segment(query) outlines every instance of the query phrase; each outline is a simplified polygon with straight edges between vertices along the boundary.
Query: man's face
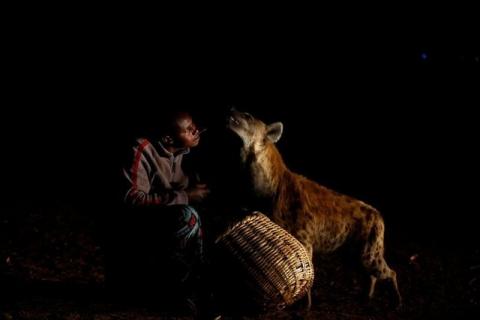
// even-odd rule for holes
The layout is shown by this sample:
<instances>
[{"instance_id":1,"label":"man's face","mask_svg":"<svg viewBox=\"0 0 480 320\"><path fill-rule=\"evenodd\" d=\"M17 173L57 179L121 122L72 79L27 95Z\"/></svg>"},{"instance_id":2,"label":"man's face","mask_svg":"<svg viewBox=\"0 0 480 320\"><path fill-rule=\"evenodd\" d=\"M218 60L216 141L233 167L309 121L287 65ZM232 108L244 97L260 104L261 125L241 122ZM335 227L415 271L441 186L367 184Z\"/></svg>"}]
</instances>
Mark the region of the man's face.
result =
<instances>
[{"instance_id":1,"label":"man's face","mask_svg":"<svg viewBox=\"0 0 480 320\"><path fill-rule=\"evenodd\" d=\"M198 129L189 114L181 114L176 121L176 133L174 137L175 145L182 148L190 148L194 147L198 145L200 140L200 134Z\"/></svg>"}]
</instances>

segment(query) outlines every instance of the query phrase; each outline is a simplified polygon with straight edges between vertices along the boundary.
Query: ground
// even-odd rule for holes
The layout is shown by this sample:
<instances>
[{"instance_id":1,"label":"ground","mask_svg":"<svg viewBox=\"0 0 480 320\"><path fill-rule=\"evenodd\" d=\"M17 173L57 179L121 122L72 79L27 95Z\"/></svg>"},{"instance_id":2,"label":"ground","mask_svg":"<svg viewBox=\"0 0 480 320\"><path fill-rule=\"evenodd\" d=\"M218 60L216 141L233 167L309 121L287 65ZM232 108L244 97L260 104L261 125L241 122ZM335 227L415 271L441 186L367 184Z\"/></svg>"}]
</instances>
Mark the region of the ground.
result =
<instances>
[{"instance_id":1,"label":"ground","mask_svg":"<svg viewBox=\"0 0 480 320\"><path fill-rule=\"evenodd\" d=\"M37 209L16 207L10 211L4 210L1 215L0 228L0 319L189 319L181 307L168 310L152 303L143 303L137 299L116 299L111 297L105 287L104 252L95 235L95 220L77 209L64 205L53 205L49 208ZM335 255L316 260L317 269L315 279L312 311L306 315L306 319L382 319L471 318L480 308L480 250L478 244L459 248L436 239L422 240L400 232L391 232L386 239L388 261L398 274L399 283L405 302L403 309L396 310L392 304L393 298L387 284L379 284L374 300L370 303L364 301L364 278L354 265ZM295 307L256 315L244 315L242 319L296 319L299 314ZM223 319L233 319L232 315L226 314Z\"/></svg>"}]
</instances>

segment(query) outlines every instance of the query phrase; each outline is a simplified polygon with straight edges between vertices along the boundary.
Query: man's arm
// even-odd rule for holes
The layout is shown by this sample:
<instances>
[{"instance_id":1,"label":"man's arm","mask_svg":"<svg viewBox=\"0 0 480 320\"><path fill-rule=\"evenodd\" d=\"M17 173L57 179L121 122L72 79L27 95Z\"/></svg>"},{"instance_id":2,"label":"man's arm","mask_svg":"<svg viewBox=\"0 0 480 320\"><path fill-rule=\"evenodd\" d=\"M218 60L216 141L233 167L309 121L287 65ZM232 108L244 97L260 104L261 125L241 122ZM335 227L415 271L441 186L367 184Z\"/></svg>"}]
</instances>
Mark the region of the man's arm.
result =
<instances>
[{"instance_id":1,"label":"man's arm","mask_svg":"<svg viewBox=\"0 0 480 320\"><path fill-rule=\"evenodd\" d=\"M165 189L151 193L151 183L150 183L152 175L151 168L147 160L149 156L149 142L146 140L142 140L138 146L134 148L134 158L129 170L124 170L124 174L128 181L129 187L124 199L125 203L136 206L141 206L158 205L163 206L177 204L188 204L188 199L187 192L181 189L176 190L165 187Z\"/></svg>"}]
</instances>

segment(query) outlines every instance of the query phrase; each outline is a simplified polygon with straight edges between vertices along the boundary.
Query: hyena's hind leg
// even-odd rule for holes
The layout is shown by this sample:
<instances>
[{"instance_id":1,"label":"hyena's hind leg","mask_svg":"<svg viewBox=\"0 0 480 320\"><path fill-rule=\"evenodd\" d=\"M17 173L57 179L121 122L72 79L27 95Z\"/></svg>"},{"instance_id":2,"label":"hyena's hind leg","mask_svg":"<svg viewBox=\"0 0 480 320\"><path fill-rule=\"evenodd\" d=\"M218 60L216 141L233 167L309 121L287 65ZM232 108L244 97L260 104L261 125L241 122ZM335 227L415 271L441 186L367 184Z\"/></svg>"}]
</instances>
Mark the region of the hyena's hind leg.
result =
<instances>
[{"instance_id":1,"label":"hyena's hind leg","mask_svg":"<svg viewBox=\"0 0 480 320\"><path fill-rule=\"evenodd\" d=\"M370 276L370 286L368 295L370 299L372 298L375 290L375 286L378 279L383 280L390 280L395 291L397 302L397 307L402 306L402 298L398 286L396 272L389 267L384 257L384 225L383 220L378 214L375 219L373 219L368 227L368 231L364 234L366 237L361 258L363 265Z\"/></svg>"}]
</instances>

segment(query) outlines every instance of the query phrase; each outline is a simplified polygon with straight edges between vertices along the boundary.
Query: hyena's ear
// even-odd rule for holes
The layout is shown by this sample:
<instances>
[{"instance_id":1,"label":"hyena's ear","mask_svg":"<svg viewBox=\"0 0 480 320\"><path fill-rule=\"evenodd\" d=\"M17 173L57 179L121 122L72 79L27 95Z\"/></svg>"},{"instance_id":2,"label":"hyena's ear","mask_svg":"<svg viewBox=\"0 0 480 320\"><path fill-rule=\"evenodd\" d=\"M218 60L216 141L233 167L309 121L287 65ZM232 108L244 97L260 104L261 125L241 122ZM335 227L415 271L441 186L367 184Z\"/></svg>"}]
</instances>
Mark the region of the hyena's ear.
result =
<instances>
[{"instance_id":1,"label":"hyena's ear","mask_svg":"<svg viewBox=\"0 0 480 320\"><path fill-rule=\"evenodd\" d=\"M276 122L267 126L267 137L271 142L276 143L281 137L283 130L283 124L280 122Z\"/></svg>"}]
</instances>

